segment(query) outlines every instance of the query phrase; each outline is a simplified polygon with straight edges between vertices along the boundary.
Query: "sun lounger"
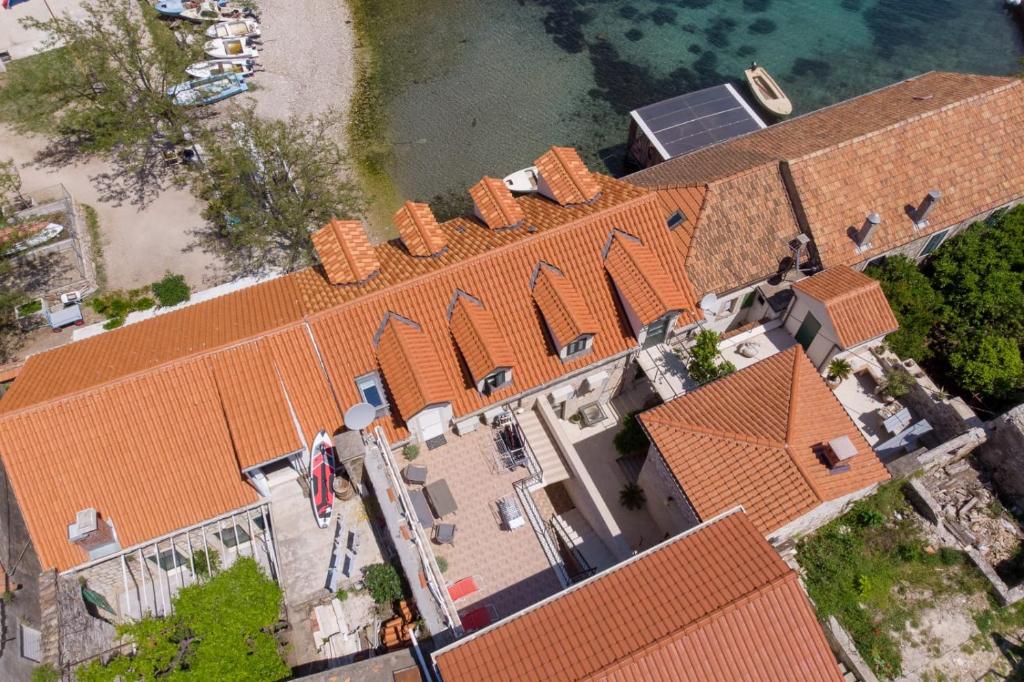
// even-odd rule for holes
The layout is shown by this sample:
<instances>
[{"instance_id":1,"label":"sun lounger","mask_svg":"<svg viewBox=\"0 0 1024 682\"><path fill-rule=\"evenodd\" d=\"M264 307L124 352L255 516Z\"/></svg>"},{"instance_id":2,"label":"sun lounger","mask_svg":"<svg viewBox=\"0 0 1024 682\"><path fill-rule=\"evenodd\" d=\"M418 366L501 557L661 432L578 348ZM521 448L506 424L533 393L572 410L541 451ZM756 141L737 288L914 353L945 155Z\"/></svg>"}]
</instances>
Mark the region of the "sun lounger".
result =
<instances>
[{"instance_id":1,"label":"sun lounger","mask_svg":"<svg viewBox=\"0 0 1024 682\"><path fill-rule=\"evenodd\" d=\"M448 587L449 595L453 602L475 593L478 589L473 577L466 577L455 582Z\"/></svg>"},{"instance_id":2,"label":"sun lounger","mask_svg":"<svg viewBox=\"0 0 1024 682\"><path fill-rule=\"evenodd\" d=\"M460 615L460 619L464 629L468 633L483 628L489 625L493 622L495 616L492 612L492 610L488 605L484 605Z\"/></svg>"},{"instance_id":3,"label":"sun lounger","mask_svg":"<svg viewBox=\"0 0 1024 682\"><path fill-rule=\"evenodd\" d=\"M434 519L426 497L422 490L412 490L409 493L417 518L422 528L432 528L434 524Z\"/></svg>"}]
</instances>

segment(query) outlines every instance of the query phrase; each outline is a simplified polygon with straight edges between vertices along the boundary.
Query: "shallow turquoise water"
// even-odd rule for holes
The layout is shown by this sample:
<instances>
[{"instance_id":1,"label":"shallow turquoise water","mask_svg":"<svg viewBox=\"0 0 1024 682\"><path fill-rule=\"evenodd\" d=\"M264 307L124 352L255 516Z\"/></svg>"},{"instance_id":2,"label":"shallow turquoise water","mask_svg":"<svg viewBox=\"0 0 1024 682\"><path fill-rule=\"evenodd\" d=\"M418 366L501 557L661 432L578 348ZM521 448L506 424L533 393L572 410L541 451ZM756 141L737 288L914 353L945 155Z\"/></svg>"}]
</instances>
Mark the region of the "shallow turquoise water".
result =
<instances>
[{"instance_id":1,"label":"shallow turquoise water","mask_svg":"<svg viewBox=\"0 0 1024 682\"><path fill-rule=\"evenodd\" d=\"M1024 48L1020 26L1004 9L999 0L487 0L432 0L405 4L409 25L385 39L385 53L393 56L389 108L395 153L392 174L403 196L438 203L461 209L467 187L485 174L500 176L528 164L550 144L576 145L595 169L619 172L630 109L673 95L742 77L742 71L753 59L766 66L788 93L798 112L806 112L921 72L935 69L998 74L1018 73Z\"/></svg>"}]
</instances>

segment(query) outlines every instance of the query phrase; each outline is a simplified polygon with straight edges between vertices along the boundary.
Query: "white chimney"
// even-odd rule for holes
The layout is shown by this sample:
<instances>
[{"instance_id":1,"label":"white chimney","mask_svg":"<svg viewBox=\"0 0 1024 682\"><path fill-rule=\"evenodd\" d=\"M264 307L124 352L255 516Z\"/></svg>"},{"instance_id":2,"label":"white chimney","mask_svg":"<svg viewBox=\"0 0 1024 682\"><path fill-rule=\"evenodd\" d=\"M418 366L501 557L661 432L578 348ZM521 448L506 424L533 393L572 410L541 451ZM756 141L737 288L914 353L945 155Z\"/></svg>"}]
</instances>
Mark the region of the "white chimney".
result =
<instances>
[{"instance_id":1,"label":"white chimney","mask_svg":"<svg viewBox=\"0 0 1024 682\"><path fill-rule=\"evenodd\" d=\"M881 217L877 212L872 212L866 218L864 223L857 234L856 241L858 246L861 250L865 250L870 247L871 238L882 221Z\"/></svg>"},{"instance_id":2,"label":"white chimney","mask_svg":"<svg viewBox=\"0 0 1024 682\"><path fill-rule=\"evenodd\" d=\"M941 191L934 189L928 192L915 212L916 217L915 224L917 228L922 228L928 226L927 216L938 202L941 197Z\"/></svg>"},{"instance_id":3,"label":"white chimney","mask_svg":"<svg viewBox=\"0 0 1024 682\"><path fill-rule=\"evenodd\" d=\"M68 539L89 553L91 558L97 558L117 549L118 543L114 535L112 524L105 520L93 507L77 511L75 522L68 525Z\"/></svg>"}]
</instances>

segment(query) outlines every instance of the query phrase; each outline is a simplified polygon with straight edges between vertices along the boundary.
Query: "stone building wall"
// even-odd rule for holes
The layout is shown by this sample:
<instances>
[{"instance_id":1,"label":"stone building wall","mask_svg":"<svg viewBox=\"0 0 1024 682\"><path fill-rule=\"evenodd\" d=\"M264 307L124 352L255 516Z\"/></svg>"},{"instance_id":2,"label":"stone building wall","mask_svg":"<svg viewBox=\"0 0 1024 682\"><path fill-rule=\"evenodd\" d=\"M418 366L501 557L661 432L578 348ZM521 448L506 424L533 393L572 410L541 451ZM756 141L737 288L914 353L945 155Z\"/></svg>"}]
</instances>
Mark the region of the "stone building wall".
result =
<instances>
[{"instance_id":1,"label":"stone building wall","mask_svg":"<svg viewBox=\"0 0 1024 682\"><path fill-rule=\"evenodd\" d=\"M1012 499L1019 507L1024 508L1024 405L1019 405L988 423L988 441L977 450L976 454L991 471L993 480L1003 494Z\"/></svg>"}]
</instances>

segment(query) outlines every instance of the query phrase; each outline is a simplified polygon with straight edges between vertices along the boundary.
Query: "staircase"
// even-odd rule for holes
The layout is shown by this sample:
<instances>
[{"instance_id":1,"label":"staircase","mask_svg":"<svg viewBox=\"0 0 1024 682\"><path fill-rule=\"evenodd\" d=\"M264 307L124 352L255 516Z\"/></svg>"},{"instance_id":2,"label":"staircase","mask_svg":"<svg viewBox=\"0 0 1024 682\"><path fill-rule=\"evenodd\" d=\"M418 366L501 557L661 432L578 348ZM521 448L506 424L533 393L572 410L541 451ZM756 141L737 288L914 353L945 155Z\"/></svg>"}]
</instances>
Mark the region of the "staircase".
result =
<instances>
[{"instance_id":1,"label":"staircase","mask_svg":"<svg viewBox=\"0 0 1024 682\"><path fill-rule=\"evenodd\" d=\"M587 565L600 571L615 564L615 560L591 526L577 508L551 518L552 525L564 544L582 557Z\"/></svg>"},{"instance_id":2,"label":"staircase","mask_svg":"<svg viewBox=\"0 0 1024 682\"><path fill-rule=\"evenodd\" d=\"M519 424L528 445L534 454L541 469L543 478L543 486L566 480L570 477L568 472L550 436L534 410L526 410L516 416L516 420Z\"/></svg>"}]
</instances>

